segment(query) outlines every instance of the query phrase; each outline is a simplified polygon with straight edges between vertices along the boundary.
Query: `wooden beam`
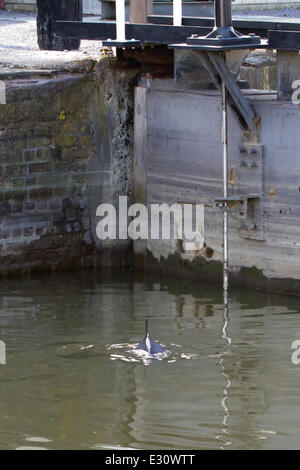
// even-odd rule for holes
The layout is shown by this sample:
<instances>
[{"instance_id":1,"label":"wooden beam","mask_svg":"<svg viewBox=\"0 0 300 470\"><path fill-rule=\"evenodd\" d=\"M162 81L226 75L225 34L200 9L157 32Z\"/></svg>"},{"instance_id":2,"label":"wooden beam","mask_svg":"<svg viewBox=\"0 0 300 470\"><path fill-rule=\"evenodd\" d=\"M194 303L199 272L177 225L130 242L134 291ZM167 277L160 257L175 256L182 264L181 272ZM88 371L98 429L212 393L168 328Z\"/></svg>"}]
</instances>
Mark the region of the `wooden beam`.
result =
<instances>
[{"instance_id":1,"label":"wooden beam","mask_svg":"<svg viewBox=\"0 0 300 470\"><path fill-rule=\"evenodd\" d=\"M80 40L67 38L62 39L56 37L52 29L52 25L55 20L67 20L82 21L83 11L83 0L37 0L37 22L38 44L40 49L49 50L70 50L79 49L80 45Z\"/></svg>"},{"instance_id":2,"label":"wooden beam","mask_svg":"<svg viewBox=\"0 0 300 470\"><path fill-rule=\"evenodd\" d=\"M253 19L233 19L233 27L243 34L248 34L252 32L263 37L267 37L268 30L300 31L300 18L273 18L261 20ZM183 17L183 25L188 26L200 26L213 28L214 24L214 18L196 17ZM167 16L149 15L148 19L148 23L157 24L164 24L169 25L173 24L173 16Z\"/></svg>"},{"instance_id":3,"label":"wooden beam","mask_svg":"<svg viewBox=\"0 0 300 470\"><path fill-rule=\"evenodd\" d=\"M147 92L146 87L135 87L134 112L134 138L133 183L133 193L134 203L144 204L147 208ZM147 240L138 239L138 240L133 241L133 250L134 268L144 269L147 252Z\"/></svg>"},{"instance_id":4,"label":"wooden beam","mask_svg":"<svg viewBox=\"0 0 300 470\"><path fill-rule=\"evenodd\" d=\"M152 0L130 0L130 23L144 24L147 23L147 19L148 15L151 15L153 10L153 4Z\"/></svg>"},{"instance_id":5,"label":"wooden beam","mask_svg":"<svg viewBox=\"0 0 300 470\"><path fill-rule=\"evenodd\" d=\"M150 24L134 24L126 23L126 37L142 41L143 43L158 44L169 44L185 42L191 34L206 35L212 29L200 27L158 25ZM79 22L69 21L56 21L52 23L52 29L56 37L67 38L93 40L99 40L116 39L116 22L105 21L98 23Z\"/></svg>"}]
</instances>

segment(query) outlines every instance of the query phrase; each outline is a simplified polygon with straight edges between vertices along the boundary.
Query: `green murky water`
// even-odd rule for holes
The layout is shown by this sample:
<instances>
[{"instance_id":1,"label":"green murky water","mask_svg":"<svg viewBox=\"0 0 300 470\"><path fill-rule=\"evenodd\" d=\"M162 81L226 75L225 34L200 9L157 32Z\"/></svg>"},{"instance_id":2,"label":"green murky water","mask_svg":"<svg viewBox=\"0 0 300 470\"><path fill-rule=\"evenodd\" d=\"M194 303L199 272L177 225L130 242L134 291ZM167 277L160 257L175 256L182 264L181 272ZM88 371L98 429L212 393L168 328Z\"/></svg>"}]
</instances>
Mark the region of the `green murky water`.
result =
<instances>
[{"instance_id":1,"label":"green murky water","mask_svg":"<svg viewBox=\"0 0 300 470\"><path fill-rule=\"evenodd\" d=\"M85 272L74 275L65 275L20 281L10 280L0 282L0 338L7 346L6 365L0 365L0 449L42 448L47 449L112 449L118 448L151 449L299 449L300 429L300 366L291 364L292 342L300 338L300 298L275 296L243 290L231 292L228 322L224 315L221 290L216 286L150 279L134 279L131 273L113 274L106 272L95 275ZM146 360L134 353L133 346L143 337L145 316L149 316L152 337L166 345L167 353L163 358Z\"/></svg>"}]
</instances>

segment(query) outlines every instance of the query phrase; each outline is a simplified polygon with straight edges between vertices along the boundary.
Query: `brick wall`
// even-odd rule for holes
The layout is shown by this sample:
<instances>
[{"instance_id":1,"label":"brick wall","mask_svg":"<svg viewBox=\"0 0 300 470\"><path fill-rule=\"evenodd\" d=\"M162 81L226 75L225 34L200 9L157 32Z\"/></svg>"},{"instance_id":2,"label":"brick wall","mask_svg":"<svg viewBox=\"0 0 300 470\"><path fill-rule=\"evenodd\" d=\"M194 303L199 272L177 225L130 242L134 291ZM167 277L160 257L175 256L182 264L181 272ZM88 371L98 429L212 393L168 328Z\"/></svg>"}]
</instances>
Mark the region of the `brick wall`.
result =
<instances>
[{"instance_id":1,"label":"brick wall","mask_svg":"<svg viewBox=\"0 0 300 470\"><path fill-rule=\"evenodd\" d=\"M114 264L127 264L128 241L102 242L96 239L96 208L103 202L115 202L119 194L131 195L132 153L132 127L133 87L129 84L134 77L109 68L99 66L97 73L99 81L92 75L60 75L56 77L36 77L28 79L7 78L7 105L0 105L0 273L52 271L84 266L110 265L113 256Z\"/></svg>"}]
</instances>

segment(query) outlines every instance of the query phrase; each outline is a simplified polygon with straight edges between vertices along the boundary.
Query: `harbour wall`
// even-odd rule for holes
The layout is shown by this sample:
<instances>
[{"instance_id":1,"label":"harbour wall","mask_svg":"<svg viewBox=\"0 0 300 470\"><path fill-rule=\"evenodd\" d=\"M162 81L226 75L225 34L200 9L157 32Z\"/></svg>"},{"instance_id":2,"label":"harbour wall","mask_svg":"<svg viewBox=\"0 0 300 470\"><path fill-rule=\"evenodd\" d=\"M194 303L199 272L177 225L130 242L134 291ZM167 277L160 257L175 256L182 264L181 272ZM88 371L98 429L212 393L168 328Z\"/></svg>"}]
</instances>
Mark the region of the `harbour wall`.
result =
<instances>
[{"instance_id":1,"label":"harbour wall","mask_svg":"<svg viewBox=\"0 0 300 470\"><path fill-rule=\"evenodd\" d=\"M126 69L112 58L105 58L94 67L92 63L83 64L77 73L42 71L11 71L1 74L1 80L6 82L6 104L0 104L0 173L1 177L0 202L1 229L0 234L1 272L2 276L108 265L127 265L131 263L131 246L129 241L116 241L112 244L99 241L96 236L96 208L102 201L114 203L120 192L130 198L132 191L132 179L133 103L133 92L137 71L126 64Z\"/></svg>"},{"instance_id":2,"label":"harbour wall","mask_svg":"<svg viewBox=\"0 0 300 470\"><path fill-rule=\"evenodd\" d=\"M222 195L221 103L219 94L212 88L193 84L190 75L185 84L173 76L173 53L161 47L121 52L118 57L106 57L96 62L88 61L77 70L70 72L11 70L0 75L7 88L7 105L0 105L0 169L1 179L0 204L1 230L0 234L1 272L3 276L101 266L134 266L150 270L158 270L205 281L209 279L222 282L222 213L215 210L214 200ZM260 119L260 128L256 140L247 139L229 112L229 186L231 196L250 195L247 206L230 215L230 266L232 283L276 291L299 293L300 227L299 200L300 196L299 165L300 135L298 129L300 108L285 94L290 88L287 63L296 63L297 57L285 55L279 64L261 61L263 67L272 67L271 81L267 83L266 74L262 73L264 90L244 90L246 95ZM96 237L97 207L102 203L118 204L119 196L128 196L128 202L180 204L201 203L204 207L204 246L188 253L178 241L152 240L132 243L130 239L101 241ZM278 83L280 99L272 88L271 84Z\"/></svg>"}]
</instances>

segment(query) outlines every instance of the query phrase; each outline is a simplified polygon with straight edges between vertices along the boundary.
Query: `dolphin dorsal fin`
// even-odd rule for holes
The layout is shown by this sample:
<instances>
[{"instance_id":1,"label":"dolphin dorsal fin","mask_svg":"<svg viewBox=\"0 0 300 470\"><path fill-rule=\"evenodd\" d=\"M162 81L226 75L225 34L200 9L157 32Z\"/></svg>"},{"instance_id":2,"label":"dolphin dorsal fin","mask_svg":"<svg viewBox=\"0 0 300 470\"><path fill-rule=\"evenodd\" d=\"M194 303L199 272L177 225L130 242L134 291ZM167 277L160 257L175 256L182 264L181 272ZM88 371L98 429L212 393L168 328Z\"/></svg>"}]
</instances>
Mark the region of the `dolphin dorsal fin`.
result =
<instances>
[{"instance_id":1,"label":"dolphin dorsal fin","mask_svg":"<svg viewBox=\"0 0 300 470\"><path fill-rule=\"evenodd\" d=\"M146 319L145 322L145 336L147 337L149 334L149 330L148 326L149 328L148 319Z\"/></svg>"}]
</instances>

